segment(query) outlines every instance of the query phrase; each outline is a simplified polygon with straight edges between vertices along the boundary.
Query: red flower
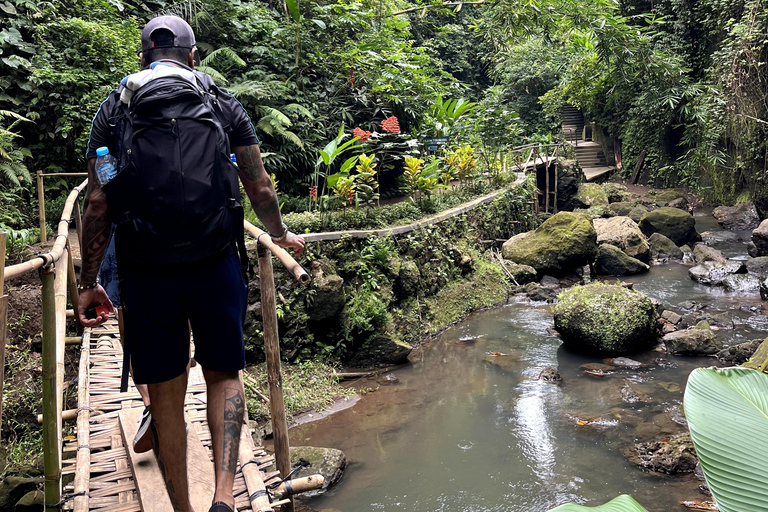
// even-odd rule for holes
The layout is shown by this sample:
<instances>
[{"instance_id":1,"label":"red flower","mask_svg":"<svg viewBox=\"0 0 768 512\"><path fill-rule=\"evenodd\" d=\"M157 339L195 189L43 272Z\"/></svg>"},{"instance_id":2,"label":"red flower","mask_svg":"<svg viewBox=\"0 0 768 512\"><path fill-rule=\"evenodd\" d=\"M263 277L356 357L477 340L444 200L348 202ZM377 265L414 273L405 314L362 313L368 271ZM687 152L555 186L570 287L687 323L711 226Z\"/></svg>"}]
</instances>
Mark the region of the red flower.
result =
<instances>
[{"instance_id":1,"label":"red flower","mask_svg":"<svg viewBox=\"0 0 768 512\"><path fill-rule=\"evenodd\" d=\"M365 141L369 140L371 137L371 132L369 131L365 131L358 127L356 127L353 131L353 136L364 142Z\"/></svg>"},{"instance_id":2,"label":"red flower","mask_svg":"<svg viewBox=\"0 0 768 512\"><path fill-rule=\"evenodd\" d=\"M312 185L310 188L310 196L312 201L315 201L317 198L317 187L316 185Z\"/></svg>"},{"instance_id":3,"label":"red flower","mask_svg":"<svg viewBox=\"0 0 768 512\"><path fill-rule=\"evenodd\" d=\"M400 129L398 121L395 116L391 116L381 122L381 126L384 131L389 133L398 134L400 133Z\"/></svg>"}]
</instances>

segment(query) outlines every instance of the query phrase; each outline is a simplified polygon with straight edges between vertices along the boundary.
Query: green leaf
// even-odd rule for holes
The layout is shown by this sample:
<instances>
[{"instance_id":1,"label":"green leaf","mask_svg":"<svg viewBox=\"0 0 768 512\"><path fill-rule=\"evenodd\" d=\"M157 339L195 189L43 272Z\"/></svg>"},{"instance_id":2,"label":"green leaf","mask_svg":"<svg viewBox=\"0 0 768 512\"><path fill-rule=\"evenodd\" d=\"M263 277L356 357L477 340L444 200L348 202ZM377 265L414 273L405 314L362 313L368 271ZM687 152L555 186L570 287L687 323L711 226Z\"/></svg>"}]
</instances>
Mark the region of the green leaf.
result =
<instances>
[{"instance_id":1,"label":"green leaf","mask_svg":"<svg viewBox=\"0 0 768 512\"><path fill-rule=\"evenodd\" d=\"M342 173L336 173L326 177L327 186L332 189L336 184L341 177L342 179Z\"/></svg>"},{"instance_id":2,"label":"green leaf","mask_svg":"<svg viewBox=\"0 0 768 512\"><path fill-rule=\"evenodd\" d=\"M301 17L299 9L298 0L286 0L286 4L288 8L290 14L292 18L295 22L299 22Z\"/></svg>"},{"instance_id":3,"label":"green leaf","mask_svg":"<svg viewBox=\"0 0 768 512\"><path fill-rule=\"evenodd\" d=\"M588 507L571 503L559 506L549 512L581 512L585 511L606 512L648 512L642 506L629 495L621 495L603 505L595 507Z\"/></svg>"},{"instance_id":4,"label":"green leaf","mask_svg":"<svg viewBox=\"0 0 768 512\"><path fill-rule=\"evenodd\" d=\"M359 157L358 156L354 156L349 158L342 164L340 171L340 173L349 173L350 169L357 163Z\"/></svg>"},{"instance_id":5,"label":"green leaf","mask_svg":"<svg viewBox=\"0 0 768 512\"><path fill-rule=\"evenodd\" d=\"M325 23L321 20L317 19L312 19L311 21L317 25L317 26L323 30L324 30L327 28Z\"/></svg>"},{"instance_id":6,"label":"green leaf","mask_svg":"<svg viewBox=\"0 0 768 512\"><path fill-rule=\"evenodd\" d=\"M15 8L10 2L6 1L5 3L1 4L0 5L0 10L4 11L5 13L14 15L18 13L17 12Z\"/></svg>"},{"instance_id":7,"label":"green leaf","mask_svg":"<svg viewBox=\"0 0 768 512\"><path fill-rule=\"evenodd\" d=\"M768 510L768 439L765 435L768 430L768 375L748 368L700 368L693 371L689 377L684 399L684 408L693 442L707 481L721 512L764 512Z\"/></svg>"}]
</instances>

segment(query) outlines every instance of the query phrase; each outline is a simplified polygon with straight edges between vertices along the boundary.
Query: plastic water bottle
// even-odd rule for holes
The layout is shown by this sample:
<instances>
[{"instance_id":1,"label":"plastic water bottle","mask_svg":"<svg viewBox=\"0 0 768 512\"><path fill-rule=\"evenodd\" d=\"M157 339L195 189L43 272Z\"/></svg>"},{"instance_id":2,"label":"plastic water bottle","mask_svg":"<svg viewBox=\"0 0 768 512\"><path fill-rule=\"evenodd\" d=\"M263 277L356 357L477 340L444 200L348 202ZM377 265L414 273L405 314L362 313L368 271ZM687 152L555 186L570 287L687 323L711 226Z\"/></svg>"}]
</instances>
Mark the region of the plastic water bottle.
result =
<instances>
[{"instance_id":1,"label":"plastic water bottle","mask_svg":"<svg viewBox=\"0 0 768 512\"><path fill-rule=\"evenodd\" d=\"M96 150L97 158L95 165L98 179L102 186L109 182L117 173L116 167L117 163L116 158L109 153L109 149L106 147L101 147Z\"/></svg>"}]
</instances>

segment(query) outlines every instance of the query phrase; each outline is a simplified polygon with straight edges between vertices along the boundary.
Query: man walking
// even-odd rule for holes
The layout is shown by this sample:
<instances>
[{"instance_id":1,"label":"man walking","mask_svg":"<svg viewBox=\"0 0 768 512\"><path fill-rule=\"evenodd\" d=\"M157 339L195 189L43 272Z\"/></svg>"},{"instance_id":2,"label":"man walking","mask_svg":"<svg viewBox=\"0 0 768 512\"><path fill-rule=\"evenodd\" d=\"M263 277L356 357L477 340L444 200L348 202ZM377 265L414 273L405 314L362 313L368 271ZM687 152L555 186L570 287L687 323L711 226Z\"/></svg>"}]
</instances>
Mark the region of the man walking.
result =
<instances>
[{"instance_id":1,"label":"man walking","mask_svg":"<svg viewBox=\"0 0 768 512\"><path fill-rule=\"evenodd\" d=\"M129 351L135 383L148 385L152 417L150 428L156 453L174 511L191 512L187 477L184 408L189 357L189 325L195 339L195 360L202 366L207 385L208 403L207 417L212 439L216 489L209 512L230 512L234 511L233 485L245 408L245 396L238 372L245 367L243 335L247 290L243 269L242 222L237 174L254 209L276 244L302 254L305 241L283 225L274 188L264 169L254 128L242 106L230 95L216 87L210 77L193 69L197 51L193 29L183 20L173 15L152 19L142 31L141 72L126 77L120 87L103 102L93 121L87 152L89 180L84 213L81 281L78 315L84 326L94 327L106 320L106 314L87 320L85 309L110 302L96 278L109 240L112 223L117 223L115 238ZM100 175L95 167L97 148L106 147L118 161L116 174ZM236 157L238 169L227 160L230 146Z\"/></svg>"}]
</instances>

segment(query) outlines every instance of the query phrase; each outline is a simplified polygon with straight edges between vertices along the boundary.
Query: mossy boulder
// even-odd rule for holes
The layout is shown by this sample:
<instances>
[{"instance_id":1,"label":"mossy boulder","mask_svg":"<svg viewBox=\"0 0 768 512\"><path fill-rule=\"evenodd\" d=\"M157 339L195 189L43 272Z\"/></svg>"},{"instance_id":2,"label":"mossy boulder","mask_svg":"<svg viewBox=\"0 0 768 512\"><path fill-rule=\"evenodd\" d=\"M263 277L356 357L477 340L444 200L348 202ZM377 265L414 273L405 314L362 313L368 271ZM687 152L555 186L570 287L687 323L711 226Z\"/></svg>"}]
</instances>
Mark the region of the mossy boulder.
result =
<instances>
[{"instance_id":1,"label":"mossy boulder","mask_svg":"<svg viewBox=\"0 0 768 512\"><path fill-rule=\"evenodd\" d=\"M691 242L695 242L701 239L695 228L695 219L690 213L676 208L662 207L647 213L643 216L638 224L643 233L648 237L655 233L661 233L673 241L676 245L680 246Z\"/></svg>"},{"instance_id":2,"label":"mossy boulder","mask_svg":"<svg viewBox=\"0 0 768 512\"><path fill-rule=\"evenodd\" d=\"M665 207L672 203L677 201L676 205L682 202L676 200L683 199L685 207L687 207L687 201L684 195L676 190L669 189L665 190L657 191L654 198L655 200L655 204L660 207Z\"/></svg>"},{"instance_id":3,"label":"mossy boulder","mask_svg":"<svg viewBox=\"0 0 768 512\"><path fill-rule=\"evenodd\" d=\"M719 340L707 321L702 320L693 327L686 330L675 331L664 336L663 340L669 352L675 354L694 356L701 356L717 354L722 348L722 344Z\"/></svg>"},{"instance_id":4,"label":"mossy boulder","mask_svg":"<svg viewBox=\"0 0 768 512\"><path fill-rule=\"evenodd\" d=\"M595 219L593 224L597 233L597 240L598 244L610 244L620 249L628 256L644 262L648 262L650 258L650 248L646 238L636 223L628 217L615 217L607 219Z\"/></svg>"},{"instance_id":5,"label":"mossy boulder","mask_svg":"<svg viewBox=\"0 0 768 512\"><path fill-rule=\"evenodd\" d=\"M574 202L583 208L588 208L600 205L608 205L609 203L608 197L603 189L599 184L593 183L581 183L574 197Z\"/></svg>"},{"instance_id":6,"label":"mossy boulder","mask_svg":"<svg viewBox=\"0 0 768 512\"><path fill-rule=\"evenodd\" d=\"M395 284L395 289L399 297L416 296L421 282L421 275L417 264L412 259L406 259L401 261L399 272Z\"/></svg>"},{"instance_id":7,"label":"mossy boulder","mask_svg":"<svg viewBox=\"0 0 768 512\"><path fill-rule=\"evenodd\" d=\"M619 248L607 243L599 245L597 256L595 263L595 269L598 275L620 276L637 274L647 272L650 267L645 263L635 258L629 256Z\"/></svg>"},{"instance_id":8,"label":"mossy boulder","mask_svg":"<svg viewBox=\"0 0 768 512\"><path fill-rule=\"evenodd\" d=\"M672 240L660 233L654 233L648 238L648 242L652 259L661 261L672 260L681 260L683 257L683 252Z\"/></svg>"},{"instance_id":9,"label":"mossy boulder","mask_svg":"<svg viewBox=\"0 0 768 512\"><path fill-rule=\"evenodd\" d=\"M627 215L634 221L638 224L642 218L649 210L643 205L635 205L629 212Z\"/></svg>"},{"instance_id":10,"label":"mossy boulder","mask_svg":"<svg viewBox=\"0 0 768 512\"><path fill-rule=\"evenodd\" d=\"M45 509L44 491L40 490L34 490L36 491L31 491L24 495L15 505L14 512L43 512Z\"/></svg>"},{"instance_id":11,"label":"mossy boulder","mask_svg":"<svg viewBox=\"0 0 768 512\"><path fill-rule=\"evenodd\" d=\"M337 449L306 446L296 446L290 448L290 460L292 468L298 463L303 461L310 462L309 466L301 468L293 477L298 478L308 477L312 475L319 474L325 479L322 487L319 492L323 492L336 483L342 476L347 464L347 459L344 453Z\"/></svg>"},{"instance_id":12,"label":"mossy boulder","mask_svg":"<svg viewBox=\"0 0 768 512\"><path fill-rule=\"evenodd\" d=\"M407 343L395 338L394 336L385 332L371 335L356 352L353 358L350 362L350 366L363 367L373 366L378 364L389 365L395 365L405 363L413 347Z\"/></svg>"},{"instance_id":13,"label":"mossy boulder","mask_svg":"<svg viewBox=\"0 0 768 512\"><path fill-rule=\"evenodd\" d=\"M601 283L595 283L582 286L576 286L558 295L558 302L554 308L554 321L556 330L560 333L565 346L571 350L581 353L603 355L625 355L635 353L653 346L656 339L656 328L657 312L651 299L639 292L620 286Z\"/></svg>"},{"instance_id":14,"label":"mossy boulder","mask_svg":"<svg viewBox=\"0 0 768 512\"><path fill-rule=\"evenodd\" d=\"M31 478L15 476L6 476L0 485L0 510L13 510L17 502L28 493L37 490L42 484L44 479L41 477L35 477Z\"/></svg>"},{"instance_id":15,"label":"mossy boulder","mask_svg":"<svg viewBox=\"0 0 768 512\"><path fill-rule=\"evenodd\" d=\"M337 275L333 263L325 257L312 262L311 269L312 280L313 284L316 288L316 295L311 307L307 311L310 320L317 321L335 317L343 309L345 302L345 295L343 287L344 279Z\"/></svg>"},{"instance_id":16,"label":"mossy boulder","mask_svg":"<svg viewBox=\"0 0 768 512\"><path fill-rule=\"evenodd\" d=\"M629 195L628 191L626 186L618 183L607 182L601 185L606 195L609 202L614 203L625 201Z\"/></svg>"},{"instance_id":17,"label":"mossy boulder","mask_svg":"<svg viewBox=\"0 0 768 512\"><path fill-rule=\"evenodd\" d=\"M524 285L536 281L537 277L536 269L527 265L521 265L510 261L504 260L504 266L514 279L518 285Z\"/></svg>"},{"instance_id":18,"label":"mossy boulder","mask_svg":"<svg viewBox=\"0 0 768 512\"><path fill-rule=\"evenodd\" d=\"M613 202L608 205L608 209L610 209L615 215L620 216L628 216L631 210L635 208L635 204L631 202L625 202Z\"/></svg>"},{"instance_id":19,"label":"mossy boulder","mask_svg":"<svg viewBox=\"0 0 768 512\"><path fill-rule=\"evenodd\" d=\"M517 235L503 244L502 251L503 257L518 264L532 266L539 274L564 275L593 261L597 251L597 234L588 216L569 212L559 212L546 221L534 231Z\"/></svg>"}]
</instances>

